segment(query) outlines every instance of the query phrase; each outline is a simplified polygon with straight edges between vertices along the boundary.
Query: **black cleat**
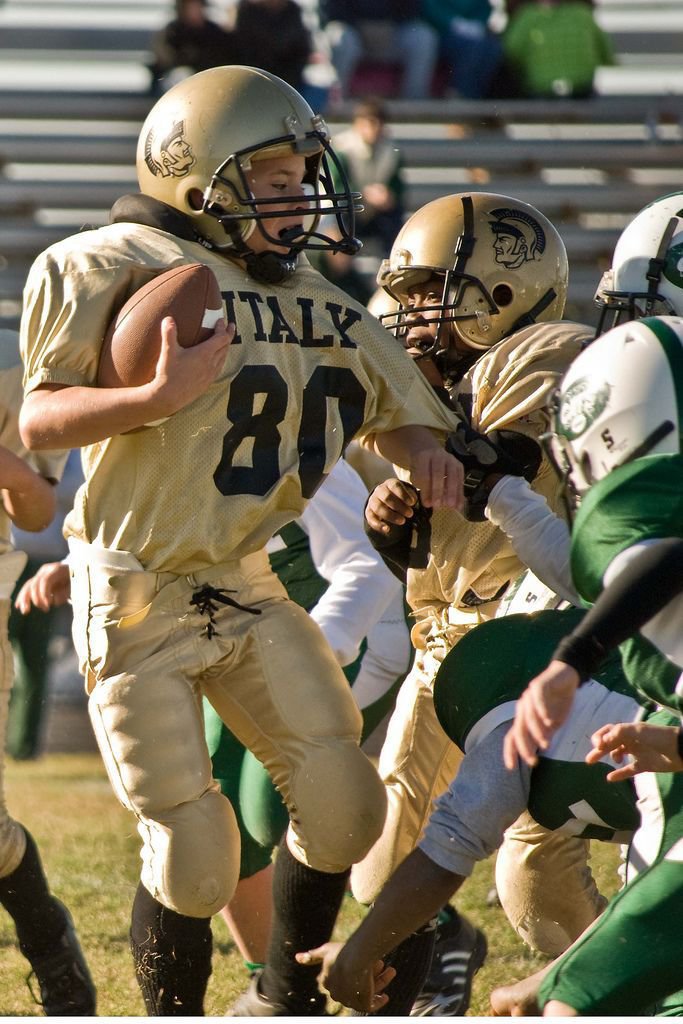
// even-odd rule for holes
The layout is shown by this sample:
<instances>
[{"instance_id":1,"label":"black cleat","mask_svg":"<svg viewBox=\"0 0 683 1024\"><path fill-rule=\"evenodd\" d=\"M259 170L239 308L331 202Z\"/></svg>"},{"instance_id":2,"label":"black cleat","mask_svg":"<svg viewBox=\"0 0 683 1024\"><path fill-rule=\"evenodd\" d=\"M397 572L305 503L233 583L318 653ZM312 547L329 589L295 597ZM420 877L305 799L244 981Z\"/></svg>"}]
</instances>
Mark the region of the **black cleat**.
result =
<instances>
[{"instance_id":1,"label":"black cleat","mask_svg":"<svg viewBox=\"0 0 683 1024\"><path fill-rule=\"evenodd\" d=\"M486 936L462 915L438 925L436 945L430 971L410 1013L410 1017L425 1016L464 1016L469 1006L474 975L484 962L487 954Z\"/></svg>"},{"instance_id":2,"label":"black cleat","mask_svg":"<svg viewBox=\"0 0 683 1024\"><path fill-rule=\"evenodd\" d=\"M237 999L230 1008L228 1016L235 1017L306 1016L329 1016L325 1011L325 996L320 992L318 997L307 1002L298 998L294 998L286 1003L274 1002L261 993L258 983L261 972L257 972L252 975L248 988Z\"/></svg>"},{"instance_id":3,"label":"black cleat","mask_svg":"<svg viewBox=\"0 0 683 1024\"><path fill-rule=\"evenodd\" d=\"M55 901L64 912L65 928L55 948L39 956L29 955L25 948L20 949L31 965L32 969L26 980L35 1002L42 1006L46 1016L96 1016L96 990L76 934L71 914L59 901ZM40 998L36 997L31 983L35 975L40 991Z\"/></svg>"}]
</instances>

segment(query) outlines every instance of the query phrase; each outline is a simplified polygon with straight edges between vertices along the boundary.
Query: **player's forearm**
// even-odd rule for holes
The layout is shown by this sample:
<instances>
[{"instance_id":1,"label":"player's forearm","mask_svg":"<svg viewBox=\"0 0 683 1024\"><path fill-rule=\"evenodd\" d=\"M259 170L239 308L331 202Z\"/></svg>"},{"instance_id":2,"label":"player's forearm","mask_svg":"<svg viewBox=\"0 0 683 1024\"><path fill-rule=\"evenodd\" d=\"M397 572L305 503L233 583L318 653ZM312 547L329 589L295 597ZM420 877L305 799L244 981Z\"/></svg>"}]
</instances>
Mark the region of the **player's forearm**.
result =
<instances>
[{"instance_id":1,"label":"player's forearm","mask_svg":"<svg viewBox=\"0 0 683 1024\"><path fill-rule=\"evenodd\" d=\"M131 430L168 415L168 411L155 401L150 384L139 387L111 389L79 386L54 388L48 386L39 388L25 397L20 416L20 430L23 441L30 450L41 450L79 448Z\"/></svg>"},{"instance_id":2,"label":"player's forearm","mask_svg":"<svg viewBox=\"0 0 683 1024\"><path fill-rule=\"evenodd\" d=\"M395 465L410 471L420 453L439 444L430 430L426 427L415 425L408 425L374 435L374 447L376 452Z\"/></svg>"},{"instance_id":3,"label":"player's forearm","mask_svg":"<svg viewBox=\"0 0 683 1024\"><path fill-rule=\"evenodd\" d=\"M464 878L439 866L417 848L399 866L385 885L373 906L359 927L346 944L341 955L360 965L364 965L384 957L401 942L433 917L463 883Z\"/></svg>"},{"instance_id":4,"label":"player's forearm","mask_svg":"<svg viewBox=\"0 0 683 1024\"><path fill-rule=\"evenodd\" d=\"M591 609L572 633L559 644L553 657L571 666L584 678L588 678L598 668L606 654L639 630L683 591L683 540L669 538L648 546L607 586Z\"/></svg>"},{"instance_id":5,"label":"player's forearm","mask_svg":"<svg viewBox=\"0 0 683 1024\"><path fill-rule=\"evenodd\" d=\"M378 452L409 472L411 482L419 492L423 505L429 508L451 507L462 510L464 498L463 488L464 472L462 464L427 427L415 425L407 425L376 436L376 442Z\"/></svg>"}]
</instances>

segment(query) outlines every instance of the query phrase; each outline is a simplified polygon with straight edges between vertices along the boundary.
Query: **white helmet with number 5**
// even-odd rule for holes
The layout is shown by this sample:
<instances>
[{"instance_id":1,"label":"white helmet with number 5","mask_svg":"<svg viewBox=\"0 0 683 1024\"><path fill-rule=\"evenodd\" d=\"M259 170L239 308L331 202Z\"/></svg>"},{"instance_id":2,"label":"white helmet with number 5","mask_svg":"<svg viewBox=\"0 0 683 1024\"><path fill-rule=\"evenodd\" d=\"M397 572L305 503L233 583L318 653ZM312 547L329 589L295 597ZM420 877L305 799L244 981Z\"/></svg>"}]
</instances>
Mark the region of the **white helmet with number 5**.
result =
<instances>
[{"instance_id":1,"label":"white helmet with number 5","mask_svg":"<svg viewBox=\"0 0 683 1024\"><path fill-rule=\"evenodd\" d=\"M677 192L658 199L641 210L625 228L617 241L611 267L603 276L595 296L595 301L602 309L598 334L624 321L657 315L683 315L683 192Z\"/></svg>"},{"instance_id":2,"label":"white helmet with number 5","mask_svg":"<svg viewBox=\"0 0 683 1024\"><path fill-rule=\"evenodd\" d=\"M564 377L554 402L553 431L550 437L551 458L561 476L566 480L570 499L581 498L591 486L620 466L648 456L681 453L681 431L683 416L683 317L652 317L621 324L599 337L574 360Z\"/></svg>"}]
</instances>

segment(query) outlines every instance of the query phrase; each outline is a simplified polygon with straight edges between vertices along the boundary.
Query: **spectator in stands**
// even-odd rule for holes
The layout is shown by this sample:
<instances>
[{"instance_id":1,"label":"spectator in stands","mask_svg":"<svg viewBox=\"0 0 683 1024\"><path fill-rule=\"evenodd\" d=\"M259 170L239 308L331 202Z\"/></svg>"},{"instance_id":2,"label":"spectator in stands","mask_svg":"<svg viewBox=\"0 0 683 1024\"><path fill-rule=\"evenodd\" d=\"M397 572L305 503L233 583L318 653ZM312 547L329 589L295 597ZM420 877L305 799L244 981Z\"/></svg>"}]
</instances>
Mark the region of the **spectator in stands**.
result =
<instances>
[{"instance_id":1,"label":"spectator in stands","mask_svg":"<svg viewBox=\"0 0 683 1024\"><path fill-rule=\"evenodd\" d=\"M152 38L153 61L149 66L152 79L150 90L154 96L164 92L182 78L192 73L227 64L240 62L232 35L207 16L208 0L175 0L175 17Z\"/></svg>"},{"instance_id":2,"label":"spectator in stands","mask_svg":"<svg viewBox=\"0 0 683 1024\"><path fill-rule=\"evenodd\" d=\"M387 255L403 222L404 212L404 196L403 163L400 151L388 134L386 111L380 99L369 97L357 103L354 108L351 127L334 138L335 150L353 190L361 193L364 211L356 216L357 233L363 242L373 238L379 242L382 257Z\"/></svg>"},{"instance_id":3,"label":"spectator in stands","mask_svg":"<svg viewBox=\"0 0 683 1024\"><path fill-rule=\"evenodd\" d=\"M331 58L338 77L342 100L352 95L353 76L361 60L365 58L381 64L390 61L398 63L401 70L400 99L422 99L430 97L438 56L439 40L436 32L420 15L420 0L373 0L372 5L365 0L320 0L320 18L330 45Z\"/></svg>"},{"instance_id":4,"label":"spectator in stands","mask_svg":"<svg viewBox=\"0 0 683 1024\"><path fill-rule=\"evenodd\" d=\"M597 23L591 5L583 0L527 0L513 11L502 38L503 48L507 64L517 79L519 95L526 97L590 97L594 92L594 76L598 67L616 63L609 38Z\"/></svg>"},{"instance_id":5,"label":"spectator in stands","mask_svg":"<svg viewBox=\"0 0 683 1024\"><path fill-rule=\"evenodd\" d=\"M478 99L489 95L495 76L502 61L502 49L500 36L490 28L489 23L493 10L491 0L422 0L422 16L438 31L441 41L441 55L448 70L449 84L463 98Z\"/></svg>"},{"instance_id":6,"label":"spectator in stands","mask_svg":"<svg viewBox=\"0 0 683 1024\"><path fill-rule=\"evenodd\" d=\"M304 23L300 4L293 0L238 0L230 14L227 26L232 32L238 55L237 63L258 67L278 76L305 95L306 91L303 72L313 53L313 40L310 32Z\"/></svg>"}]
</instances>

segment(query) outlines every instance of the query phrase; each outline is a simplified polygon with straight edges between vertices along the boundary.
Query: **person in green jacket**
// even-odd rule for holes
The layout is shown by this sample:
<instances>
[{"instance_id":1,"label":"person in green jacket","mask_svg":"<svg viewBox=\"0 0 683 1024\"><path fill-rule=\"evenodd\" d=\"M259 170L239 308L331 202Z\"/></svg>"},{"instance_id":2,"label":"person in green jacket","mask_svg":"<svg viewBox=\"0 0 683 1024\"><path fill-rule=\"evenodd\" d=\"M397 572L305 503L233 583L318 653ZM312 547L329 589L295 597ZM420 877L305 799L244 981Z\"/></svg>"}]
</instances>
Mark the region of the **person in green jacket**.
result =
<instances>
[{"instance_id":1,"label":"person in green jacket","mask_svg":"<svg viewBox=\"0 0 683 1024\"><path fill-rule=\"evenodd\" d=\"M513 12L502 38L502 44L507 64L517 80L519 92L524 97L589 97L594 93L594 73L600 67L614 64L615 60L610 39L596 21L591 6L583 0L527 0Z\"/></svg>"}]
</instances>

